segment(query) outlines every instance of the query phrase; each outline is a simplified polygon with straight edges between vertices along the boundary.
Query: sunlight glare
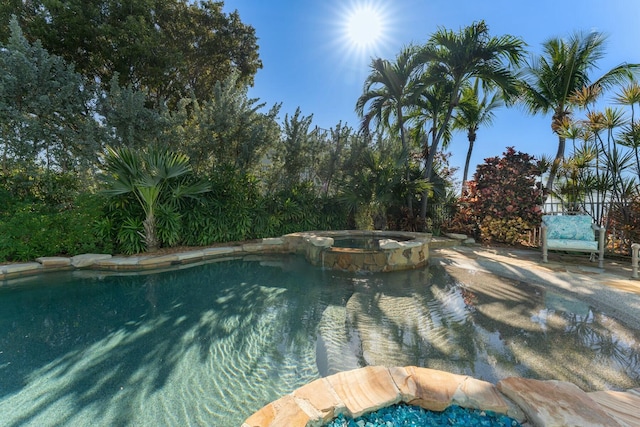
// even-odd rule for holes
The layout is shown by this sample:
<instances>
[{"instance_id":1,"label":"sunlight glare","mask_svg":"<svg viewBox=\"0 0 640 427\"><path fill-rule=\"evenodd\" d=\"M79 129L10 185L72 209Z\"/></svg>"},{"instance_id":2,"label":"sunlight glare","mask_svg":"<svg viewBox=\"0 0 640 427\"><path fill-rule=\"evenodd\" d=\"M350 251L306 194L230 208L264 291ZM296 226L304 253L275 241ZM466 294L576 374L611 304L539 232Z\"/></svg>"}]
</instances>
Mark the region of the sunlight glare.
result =
<instances>
[{"instance_id":1,"label":"sunlight glare","mask_svg":"<svg viewBox=\"0 0 640 427\"><path fill-rule=\"evenodd\" d=\"M393 52L391 48L397 40L398 24L398 17L403 15L394 7L394 3L383 0L336 0L336 2L327 2L328 18L328 25L332 31L327 46L331 59L341 71L341 79L354 79L361 83L365 78L368 71L368 66L373 58L393 56Z\"/></svg>"},{"instance_id":2,"label":"sunlight glare","mask_svg":"<svg viewBox=\"0 0 640 427\"><path fill-rule=\"evenodd\" d=\"M383 27L382 18L379 11L375 10L371 5L360 5L352 10L346 21L347 36L353 44L360 48L368 48L376 45L382 35Z\"/></svg>"}]
</instances>

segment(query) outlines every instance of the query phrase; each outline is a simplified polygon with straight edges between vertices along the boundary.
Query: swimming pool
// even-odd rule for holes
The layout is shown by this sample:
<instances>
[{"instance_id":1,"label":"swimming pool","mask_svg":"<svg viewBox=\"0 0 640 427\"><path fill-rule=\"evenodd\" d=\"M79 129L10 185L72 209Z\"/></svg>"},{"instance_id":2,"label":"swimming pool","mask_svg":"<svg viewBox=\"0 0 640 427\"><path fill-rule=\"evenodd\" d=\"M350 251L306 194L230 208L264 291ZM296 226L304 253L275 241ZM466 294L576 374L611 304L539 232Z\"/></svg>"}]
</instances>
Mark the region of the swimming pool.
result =
<instances>
[{"instance_id":1,"label":"swimming pool","mask_svg":"<svg viewBox=\"0 0 640 427\"><path fill-rule=\"evenodd\" d=\"M165 272L121 275L82 271L49 274L0 288L0 417L5 425L237 425L262 406L319 377L367 365L401 366L418 365L469 375L492 382L512 375L571 381L586 390L636 387L640 377L640 334L582 302L539 287L479 273L467 281L468 272L439 266L384 274L355 275L312 267L300 256L256 257L197 265Z\"/></svg>"}]
</instances>

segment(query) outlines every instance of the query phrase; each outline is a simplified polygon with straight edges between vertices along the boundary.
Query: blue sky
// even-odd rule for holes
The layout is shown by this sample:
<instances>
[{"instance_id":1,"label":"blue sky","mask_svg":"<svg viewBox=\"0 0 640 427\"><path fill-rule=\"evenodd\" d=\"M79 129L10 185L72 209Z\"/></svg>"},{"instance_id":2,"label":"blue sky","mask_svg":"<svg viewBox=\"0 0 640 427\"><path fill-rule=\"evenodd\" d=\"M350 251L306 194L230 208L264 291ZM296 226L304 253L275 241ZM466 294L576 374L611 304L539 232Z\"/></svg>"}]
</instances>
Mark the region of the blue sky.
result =
<instances>
[{"instance_id":1,"label":"blue sky","mask_svg":"<svg viewBox=\"0 0 640 427\"><path fill-rule=\"evenodd\" d=\"M511 0L421 0L269 0L226 0L224 9L227 13L237 9L243 22L255 27L263 67L256 75L254 87L250 89L249 96L267 103L267 108L276 103L282 103L281 120L287 114L292 115L298 106L306 117L313 114L313 124L322 128L334 127L340 120L357 129L360 121L354 111L356 100L360 96L372 56L393 59L402 47L411 43L420 44L426 42L431 34L441 27L457 31L475 21L485 20L493 37L508 34L520 37L526 42L531 53L539 53L541 44L550 37L565 37L576 31L598 31L607 35L607 54L598 65L602 72L622 63L640 63L640 3L636 0L560 0L515 1ZM535 156L556 154L557 138L550 130L550 116L530 116L519 107L497 110L494 125L479 130L471 162L470 176L485 158L502 155L508 145ZM378 43L359 48L345 34L348 20L353 11L367 5L380 12L383 18ZM462 168L468 145L465 133L457 132L448 149L452 154L451 165Z\"/></svg>"}]
</instances>

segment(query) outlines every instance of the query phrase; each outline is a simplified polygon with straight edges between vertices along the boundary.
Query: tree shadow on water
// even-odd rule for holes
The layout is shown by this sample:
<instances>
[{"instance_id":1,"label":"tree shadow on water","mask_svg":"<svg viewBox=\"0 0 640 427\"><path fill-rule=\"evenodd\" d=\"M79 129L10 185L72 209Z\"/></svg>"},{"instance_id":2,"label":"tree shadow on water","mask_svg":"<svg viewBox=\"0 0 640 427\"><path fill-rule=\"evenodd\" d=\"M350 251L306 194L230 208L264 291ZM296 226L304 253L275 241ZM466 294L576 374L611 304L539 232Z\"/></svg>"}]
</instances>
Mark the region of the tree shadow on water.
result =
<instances>
[{"instance_id":1,"label":"tree shadow on water","mask_svg":"<svg viewBox=\"0 0 640 427\"><path fill-rule=\"evenodd\" d=\"M106 420L113 425L128 425L144 407L147 400L163 390L178 375L197 375L185 370L184 363L215 364L217 360L255 344L249 351L265 355L271 351L263 341L246 342L251 337L274 333L276 341L290 341L291 320L282 320L289 305L284 294L292 291L294 278L281 269L235 261L216 263L158 274L94 277L70 285L62 274L57 282L0 290L0 419L9 426L66 424L86 420ZM233 363L222 361L215 369L227 370L226 375L247 374L233 371ZM265 319L273 319L275 330L264 332ZM314 319L309 319L308 329L312 330ZM154 408L162 413L171 410ZM244 367L251 369L251 360ZM290 325L278 328L284 322Z\"/></svg>"}]
</instances>

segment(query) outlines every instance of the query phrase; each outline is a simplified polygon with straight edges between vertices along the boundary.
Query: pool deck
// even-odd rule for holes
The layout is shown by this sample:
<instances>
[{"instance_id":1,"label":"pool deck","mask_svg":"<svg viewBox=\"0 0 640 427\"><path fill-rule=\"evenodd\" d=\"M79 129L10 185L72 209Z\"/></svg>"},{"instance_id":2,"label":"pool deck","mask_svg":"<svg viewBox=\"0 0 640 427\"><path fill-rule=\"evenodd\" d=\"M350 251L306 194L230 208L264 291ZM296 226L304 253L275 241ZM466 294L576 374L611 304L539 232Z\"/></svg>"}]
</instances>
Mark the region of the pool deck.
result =
<instances>
[{"instance_id":1,"label":"pool deck","mask_svg":"<svg viewBox=\"0 0 640 427\"><path fill-rule=\"evenodd\" d=\"M451 405L497 412L509 415L525 426L640 426L640 387L624 391L604 391L586 392L569 382L550 380L545 381L512 377L494 384L461 375L419 367L389 367L371 366L340 373L314 381L267 405L248 418L241 427L270 427L283 426L296 427L321 426L340 414L355 417L394 404L402 402L440 411ZM551 253L548 263L542 264L540 250L486 247L477 245L460 246L449 240L437 238L431 243L430 264L452 265L474 271L484 271L523 281L537 283L574 293L616 312L620 319L636 329L640 329L640 280L631 279L632 270L629 262L608 259L602 270L586 256Z\"/></svg>"},{"instance_id":2,"label":"pool deck","mask_svg":"<svg viewBox=\"0 0 640 427\"><path fill-rule=\"evenodd\" d=\"M441 410L452 404L508 414L528 426L570 425L591 426L640 426L640 387L624 391L608 391L584 392L571 383L552 380L544 381L521 378L507 378L494 385L474 378L420 367L387 367L371 366L340 373L314 381L267 405L249 417L242 427L320 426L341 413L356 416L396 403L405 402L433 410ZM604 269L600 269L584 255L549 254L549 263L542 264L540 250L463 245L449 239L433 238L430 251L430 264L454 265L473 271L484 271L523 281L542 284L576 294L607 309L632 328L640 330L640 280L631 278L632 270L629 260L605 259ZM153 271L192 263L243 257L256 254L285 252L282 239L275 238L232 246L205 248L170 254L122 257L100 254L87 254L74 257L43 257L34 262L0 265L0 285L25 277L53 271L89 268L117 272Z\"/></svg>"},{"instance_id":3,"label":"pool deck","mask_svg":"<svg viewBox=\"0 0 640 427\"><path fill-rule=\"evenodd\" d=\"M604 268L597 268L597 262L589 262L589 255L575 255L556 253L550 253L548 263L542 263L540 251L535 249L498 248L479 246L457 246L453 247L436 247L431 250L431 264L452 265L474 271L484 271L517 280L553 288L558 291L571 293L615 315L633 329L640 330L640 280L631 278L632 272L631 263L627 260L605 259Z\"/></svg>"}]
</instances>

